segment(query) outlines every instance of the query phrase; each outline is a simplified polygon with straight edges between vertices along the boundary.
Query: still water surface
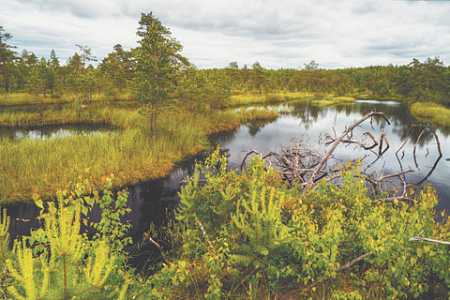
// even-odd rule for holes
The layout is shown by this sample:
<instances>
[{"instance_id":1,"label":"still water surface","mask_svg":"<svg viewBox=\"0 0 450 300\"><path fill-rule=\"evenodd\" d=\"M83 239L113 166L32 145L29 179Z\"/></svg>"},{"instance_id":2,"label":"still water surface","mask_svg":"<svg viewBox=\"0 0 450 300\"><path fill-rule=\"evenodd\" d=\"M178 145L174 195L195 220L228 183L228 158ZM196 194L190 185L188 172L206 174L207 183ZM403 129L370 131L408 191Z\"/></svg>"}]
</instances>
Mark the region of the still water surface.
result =
<instances>
[{"instance_id":1,"label":"still water surface","mask_svg":"<svg viewBox=\"0 0 450 300\"><path fill-rule=\"evenodd\" d=\"M392 125L379 118L371 124L367 121L354 131L359 136L368 131L378 140L384 130L391 148L374 164L374 170L380 173L381 168L384 168L384 175L412 168L415 172L406 175L407 182L416 183L431 183L437 190L441 201L436 208L438 212L444 209L450 212L450 160L450 141L449 130L436 128L443 154L442 158L436 163L438 157L437 144L431 132L423 133L416 150L417 167L414 160L413 149L421 129L414 128L410 125L420 123L409 112L406 106L396 102L358 101L352 105L332 107L315 107L306 102L285 104L272 107L281 111L289 111L291 114L281 115L275 122L257 122L242 126L236 130L211 137L211 144L221 145L221 149L228 155L230 168L238 168L246 154L243 150L253 149L262 153L279 150L284 146L289 146L293 138L302 138L309 147L314 147L323 153L326 149L319 140L325 132L334 136L333 127L338 136L346 127L371 111L384 112ZM129 187L129 205L133 212L128 217L133 227L130 235L139 239L152 222L160 226L166 219L166 212L172 212L177 207L179 199L177 193L180 187L179 180L193 173L193 160L184 163L169 177L144 183ZM23 205L15 208L11 207L8 213L12 215L12 235L29 234L29 226L38 226L32 223L27 225L28 229L24 228L24 223L15 218L31 219L39 213L34 208ZM377 156L369 151L362 150L351 145L340 145L333 154L345 164L348 159L370 155L363 161L370 163L376 160ZM409 137L410 137L398 155L398 160L395 153Z\"/></svg>"}]
</instances>

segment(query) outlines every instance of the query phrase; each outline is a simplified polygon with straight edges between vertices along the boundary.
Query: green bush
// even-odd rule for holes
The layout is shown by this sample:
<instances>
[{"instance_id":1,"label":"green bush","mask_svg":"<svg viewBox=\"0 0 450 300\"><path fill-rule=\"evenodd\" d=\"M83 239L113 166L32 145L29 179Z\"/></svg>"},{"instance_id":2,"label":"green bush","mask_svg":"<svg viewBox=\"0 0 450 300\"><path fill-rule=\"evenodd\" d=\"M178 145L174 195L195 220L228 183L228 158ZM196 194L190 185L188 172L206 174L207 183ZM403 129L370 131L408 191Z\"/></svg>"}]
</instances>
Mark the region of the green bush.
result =
<instances>
[{"instance_id":1,"label":"green bush","mask_svg":"<svg viewBox=\"0 0 450 300\"><path fill-rule=\"evenodd\" d=\"M233 170L227 171L226 158L219 155L217 150L206 162L203 167L198 165L194 176L180 192L181 203L177 214L180 244L167 259L162 269L149 279L153 298L178 299L219 299L234 298L257 299L280 296L288 291L300 298L357 299L402 299L435 296L448 296L450 280L448 246L434 243L409 241L410 237L420 234L425 237L449 239L448 226L434 222L434 207L438 201L434 190L428 186L412 203L397 201L375 201L368 197L366 188L357 168L342 173L342 179L339 184L321 183L318 188L302 195L300 187L288 188L281 179L276 170L269 168L257 158L253 158L248 168L240 174ZM200 178L205 178L206 184L201 184Z\"/></svg>"}]
</instances>

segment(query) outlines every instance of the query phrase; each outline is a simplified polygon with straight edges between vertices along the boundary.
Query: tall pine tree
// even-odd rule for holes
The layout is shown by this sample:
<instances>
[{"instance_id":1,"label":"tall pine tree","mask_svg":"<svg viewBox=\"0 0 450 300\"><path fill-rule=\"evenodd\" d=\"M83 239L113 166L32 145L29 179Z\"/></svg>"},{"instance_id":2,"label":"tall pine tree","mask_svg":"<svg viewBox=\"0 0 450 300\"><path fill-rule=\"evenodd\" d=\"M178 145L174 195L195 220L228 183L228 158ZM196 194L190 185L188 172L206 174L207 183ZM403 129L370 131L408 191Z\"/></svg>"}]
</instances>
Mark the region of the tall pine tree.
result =
<instances>
[{"instance_id":1,"label":"tall pine tree","mask_svg":"<svg viewBox=\"0 0 450 300\"><path fill-rule=\"evenodd\" d=\"M152 134L156 133L157 117L157 107L166 100L169 92L174 89L173 78L176 71L188 65L188 60L179 54L182 49L182 44L172 37L169 29L163 26L159 20L150 12L149 14L142 14L137 33L137 35L142 38L139 42L140 46L133 50L136 63L136 72L134 80L134 93L136 98L144 107L145 114L151 118L151 126L150 130Z\"/></svg>"}]
</instances>

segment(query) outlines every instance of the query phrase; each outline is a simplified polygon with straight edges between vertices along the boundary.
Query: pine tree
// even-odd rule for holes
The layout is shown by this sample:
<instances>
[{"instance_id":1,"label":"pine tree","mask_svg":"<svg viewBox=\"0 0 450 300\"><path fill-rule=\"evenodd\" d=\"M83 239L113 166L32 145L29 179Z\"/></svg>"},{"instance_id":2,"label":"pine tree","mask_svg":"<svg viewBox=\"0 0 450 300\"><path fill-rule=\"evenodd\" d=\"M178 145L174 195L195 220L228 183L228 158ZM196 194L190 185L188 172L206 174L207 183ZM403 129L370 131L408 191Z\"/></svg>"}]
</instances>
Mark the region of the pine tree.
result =
<instances>
[{"instance_id":1,"label":"pine tree","mask_svg":"<svg viewBox=\"0 0 450 300\"><path fill-rule=\"evenodd\" d=\"M136 62L136 72L134 82L134 93L138 102L144 106L142 112L149 116L151 120L151 126L150 130L152 134L156 133L157 117L157 107L167 99L168 93L174 89L173 79L176 70L181 69L189 64L186 58L185 58L178 53L182 50L182 46L177 40L172 37L169 29L163 26L159 20L154 17L152 13L146 14L142 13L137 34L141 39L139 42L140 46L134 49L134 55Z\"/></svg>"}]
</instances>

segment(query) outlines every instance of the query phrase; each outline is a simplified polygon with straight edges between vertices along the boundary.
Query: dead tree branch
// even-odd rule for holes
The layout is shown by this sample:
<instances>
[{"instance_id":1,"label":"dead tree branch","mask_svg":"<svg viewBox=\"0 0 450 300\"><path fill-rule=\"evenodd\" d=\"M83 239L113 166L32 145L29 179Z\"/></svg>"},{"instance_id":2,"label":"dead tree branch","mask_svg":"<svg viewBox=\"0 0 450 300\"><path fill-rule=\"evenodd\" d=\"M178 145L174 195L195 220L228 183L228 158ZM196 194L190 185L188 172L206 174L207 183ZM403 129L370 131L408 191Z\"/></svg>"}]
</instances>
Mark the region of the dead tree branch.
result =
<instances>
[{"instance_id":1,"label":"dead tree branch","mask_svg":"<svg viewBox=\"0 0 450 300\"><path fill-rule=\"evenodd\" d=\"M328 160L341 141L356 127L368 119L372 119L375 116L380 116L384 118L386 122L390 125L390 123L386 116L381 112L371 112L345 129L341 136L336 140L331 148L324 156L320 162L315 168L309 179L308 183L304 190L304 192L305 192L311 188L314 182L315 178L324 165Z\"/></svg>"},{"instance_id":2,"label":"dead tree branch","mask_svg":"<svg viewBox=\"0 0 450 300\"><path fill-rule=\"evenodd\" d=\"M423 127L423 128L418 137L414 146L413 152L414 160L415 163L417 168L420 170L417 162L416 155L416 149L421 137L422 137L423 133L428 129L429 130L433 133L434 136L436 141L439 154L439 157L437 161L438 162L442 156L442 153L440 145L439 139L435 131L431 126L427 125L417 125L413 124L412 127Z\"/></svg>"},{"instance_id":3,"label":"dead tree branch","mask_svg":"<svg viewBox=\"0 0 450 300\"><path fill-rule=\"evenodd\" d=\"M408 240L411 241L423 241L437 243L446 245L450 245L450 242L443 241L435 239L427 238L420 237L420 236L423 232L423 229L416 237L412 237Z\"/></svg>"},{"instance_id":4,"label":"dead tree branch","mask_svg":"<svg viewBox=\"0 0 450 300\"><path fill-rule=\"evenodd\" d=\"M366 150L370 150L374 148L379 144L374 137L370 132L365 132L364 135L368 135L372 140L373 141L373 145L372 145L368 147L367 147L364 145L361 146Z\"/></svg>"},{"instance_id":5,"label":"dead tree branch","mask_svg":"<svg viewBox=\"0 0 450 300\"><path fill-rule=\"evenodd\" d=\"M349 268L355 264L363 260L372 254L373 254L372 250L371 252L368 252L363 255L359 256L359 257L348 262L343 266L342 266L334 271L337 272L338 272Z\"/></svg>"},{"instance_id":6,"label":"dead tree branch","mask_svg":"<svg viewBox=\"0 0 450 300\"><path fill-rule=\"evenodd\" d=\"M363 255L359 256L359 257L348 262L344 265L334 270L335 272L339 272L348 269L357 263L365 259L374 253L371 251L369 252L368 252ZM316 285L316 284L320 282L316 280L310 285L312 287Z\"/></svg>"}]
</instances>

